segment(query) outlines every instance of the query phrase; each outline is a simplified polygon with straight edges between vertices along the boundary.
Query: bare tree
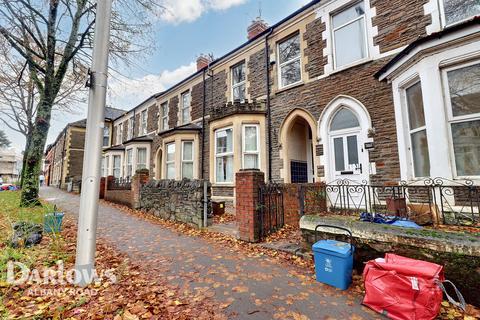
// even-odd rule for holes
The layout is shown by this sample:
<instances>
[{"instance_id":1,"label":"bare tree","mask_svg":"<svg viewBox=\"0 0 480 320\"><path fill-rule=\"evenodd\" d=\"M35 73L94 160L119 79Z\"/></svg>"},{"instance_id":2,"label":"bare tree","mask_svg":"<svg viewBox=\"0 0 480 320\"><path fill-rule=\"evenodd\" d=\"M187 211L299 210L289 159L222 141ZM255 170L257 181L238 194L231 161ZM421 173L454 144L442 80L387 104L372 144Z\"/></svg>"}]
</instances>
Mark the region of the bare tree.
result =
<instances>
[{"instance_id":1,"label":"bare tree","mask_svg":"<svg viewBox=\"0 0 480 320\"><path fill-rule=\"evenodd\" d=\"M23 184L21 202L23 206L38 204L38 179L42 157L50 125L52 109L60 94L64 83L69 76L75 76L77 66L90 64L91 46L93 42L93 29L95 21L95 0L0 0L0 35L15 53L15 57L25 61L29 79L38 95L35 114L29 142L25 152L25 166L23 170ZM114 64L124 62L128 64L131 53L144 52L152 42L148 41L150 25L147 15L159 9L154 0L115 0L112 22L112 31L110 47Z\"/></svg>"},{"instance_id":2,"label":"bare tree","mask_svg":"<svg viewBox=\"0 0 480 320\"><path fill-rule=\"evenodd\" d=\"M9 47L0 42L0 122L10 129L23 135L26 141L26 149L28 149L34 124L39 96L37 88L34 84L29 72L28 66L24 59L20 59L11 53ZM85 97L84 80L87 69L82 66L78 66L73 74L68 73L54 104L54 108L66 112L74 112L76 105L85 101ZM26 159L26 153L24 153L23 160L23 167L25 167ZM21 176L20 186L24 183Z\"/></svg>"}]
</instances>

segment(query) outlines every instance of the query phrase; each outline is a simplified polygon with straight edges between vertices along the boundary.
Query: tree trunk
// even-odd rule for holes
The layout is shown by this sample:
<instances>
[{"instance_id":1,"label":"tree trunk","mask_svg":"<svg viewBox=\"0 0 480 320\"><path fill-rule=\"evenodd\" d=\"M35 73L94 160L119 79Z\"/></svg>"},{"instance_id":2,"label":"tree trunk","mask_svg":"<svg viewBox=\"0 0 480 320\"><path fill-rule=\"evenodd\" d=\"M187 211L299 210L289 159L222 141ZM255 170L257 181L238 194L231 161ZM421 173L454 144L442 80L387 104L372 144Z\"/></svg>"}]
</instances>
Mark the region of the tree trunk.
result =
<instances>
[{"instance_id":1,"label":"tree trunk","mask_svg":"<svg viewBox=\"0 0 480 320\"><path fill-rule=\"evenodd\" d=\"M30 141L25 152L26 159L23 171L23 182L21 198L21 207L27 207L41 205L39 198L39 178L44 150L50 125L51 112L53 105L53 99L47 99L44 98L40 99L34 126L31 135ZM51 94L46 96L52 96Z\"/></svg>"},{"instance_id":2,"label":"tree trunk","mask_svg":"<svg viewBox=\"0 0 480 320\"><path fill-rule=\"evenodd\" d=\"M23 154L22 164L22 168L20 176L20 188L23 188L24 180L24 175L26 166L27 158L27 150L31 149L30 148L31 143L31 134L29 131L26 136L26 141L25 150Z\"/></svg>"}]
</instances>

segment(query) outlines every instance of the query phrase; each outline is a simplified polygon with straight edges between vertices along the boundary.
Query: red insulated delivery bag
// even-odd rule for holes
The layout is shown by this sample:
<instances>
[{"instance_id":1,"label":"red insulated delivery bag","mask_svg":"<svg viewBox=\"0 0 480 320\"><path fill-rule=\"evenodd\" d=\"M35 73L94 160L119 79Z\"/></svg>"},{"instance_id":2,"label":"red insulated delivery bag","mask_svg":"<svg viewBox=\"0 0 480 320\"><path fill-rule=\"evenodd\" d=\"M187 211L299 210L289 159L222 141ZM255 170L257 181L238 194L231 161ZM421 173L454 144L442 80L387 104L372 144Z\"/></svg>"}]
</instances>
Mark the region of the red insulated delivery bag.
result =
<instances>
[{"instance_id":1,"label":"red insulated delivery bag","mask_svg":"<svg viewBox=\"0 0 480 320\"><path fill-rule=\"evenodd\" d=\"M363 276L366 292L363 304L391 319L398 320L420 320L435 319L439 313L443 295L441 284L444 280L443 266L428 262L408 258L392 254L387 253L384 259L378 259L369 261L364 269Z\"/></svg>"}]
</instances>

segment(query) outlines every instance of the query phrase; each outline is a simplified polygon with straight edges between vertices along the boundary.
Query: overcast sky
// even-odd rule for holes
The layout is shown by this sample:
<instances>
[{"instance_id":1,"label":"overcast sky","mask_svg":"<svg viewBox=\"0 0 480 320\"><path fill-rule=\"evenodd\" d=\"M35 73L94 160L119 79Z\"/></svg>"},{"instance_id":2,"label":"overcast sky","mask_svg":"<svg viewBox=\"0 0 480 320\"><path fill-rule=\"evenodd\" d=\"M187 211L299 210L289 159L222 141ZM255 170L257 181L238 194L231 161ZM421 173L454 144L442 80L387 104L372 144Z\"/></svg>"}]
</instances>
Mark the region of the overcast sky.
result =
<instances>
[{"instance_id":1,"label":"overcast sky","mask_svg":"<svg viewBox=\"0 0 480 320\"><path fill-rule=\"evenodd\" d=\"M310 1L307 0L163 0L164 5L167 9L160 17L154 28L156 48L152 54L138 61L129 70L122 70L123 77L118 76L109 79L108 105L127 110L134 107L150 95L164 90L185 78L196 71L195 61L197 56L203 53L212 53L218 58L246 41L247 27L258 14L261 6L262 16L270 25L276 23ZM48 143L52 143L66 124L86 117L86 105L79 105L76 111L68 113L54 112L48 139ZM5 130L11 141L14 148L20 151L24 149L24 140L22 136L9 130Z\"/></svg>"}]
</instances>

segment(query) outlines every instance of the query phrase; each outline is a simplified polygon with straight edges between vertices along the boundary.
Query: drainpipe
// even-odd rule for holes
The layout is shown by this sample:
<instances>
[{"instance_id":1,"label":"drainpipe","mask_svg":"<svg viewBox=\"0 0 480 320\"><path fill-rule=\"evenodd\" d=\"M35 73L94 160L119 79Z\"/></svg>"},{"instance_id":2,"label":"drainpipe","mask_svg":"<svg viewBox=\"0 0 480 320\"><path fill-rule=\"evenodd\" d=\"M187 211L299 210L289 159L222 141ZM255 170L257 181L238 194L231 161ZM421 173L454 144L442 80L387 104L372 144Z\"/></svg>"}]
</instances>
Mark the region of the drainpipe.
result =
<instances>
[{"instance_id":1,"label":"drainpipe","mask_svg":"<svg viewBox=\"0 0 480 320\"><path fill-rule=\"evenodd\" d=\"M272 182L272 150L273 152L272 143L272 124L271 113L270 90L270 65L269 44L268 39L274 31L273 27L271 27L268 33L265 38L265 55L266 73L267 95L266 99L267 115L268 137L268 178L269 182Z\"/></svg>"},{"instance_id":2,"label":"drainpipe","mask_svg":"<svg viewBox=\"0 0 480 320\"><path fill-rule=\"evenodd\" d=\"M201 135L202 133L201 140L201 178L203 181L204 177L204 162L205 158L204 154L205 144L205 137L206 117L206 70L208 69L204 69L203 72L203 100L202 121L202 128Z\"/></svg>"}]
</instances>

